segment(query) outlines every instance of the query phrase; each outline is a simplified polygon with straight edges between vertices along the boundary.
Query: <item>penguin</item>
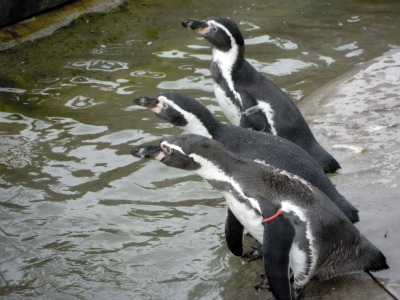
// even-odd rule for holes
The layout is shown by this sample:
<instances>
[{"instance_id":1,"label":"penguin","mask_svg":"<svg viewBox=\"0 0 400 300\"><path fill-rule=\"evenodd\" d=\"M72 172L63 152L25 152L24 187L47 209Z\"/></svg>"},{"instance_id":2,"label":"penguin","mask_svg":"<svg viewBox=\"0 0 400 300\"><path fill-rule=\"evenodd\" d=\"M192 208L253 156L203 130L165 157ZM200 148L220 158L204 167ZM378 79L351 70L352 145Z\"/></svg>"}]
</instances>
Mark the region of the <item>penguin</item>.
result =
<instances>
[{"instance_id":1,"label":"penguin","mask_svg":"<svg viewBox=\"0 0 400 300\"><path fill-rule=\"evenodd\" d=\"M324 172L320 165L303 149L290 141L275 135L245 129L245 128L233 125L227 125L219 122L205 106L198 101L188 96L182 94L171 92L162 93L156 98L140 96L132 100L137 104L153 111L160 118L190 133L202 135L217 140L229 150L241 157L250 159L282 169L294 174L308 181L327 195L343 212L348 217L350 221L354 223L359 221L358 210L340 194Z\"/></svg>"},{"instance_id":2,"label":"penguin","mask_svg":"<svg viewBox=\"0 0 400 300\"><path fill-rule=\"evenodd\" d=\"M344 213L352 223L359 222L358 210L340 194L319 165L305 150L290 141L274 135L250 130L237 126L224 124L218 121L206 107L198 101L190 97L177 93L162 93L156 98L141 96L134 99L134 103L152 110L160 118L190 133L202 135L217 140L229 150L241 157L255 160L260 163L268 164L290 172L308 181L325 193ZM258 247L247 253L243 253L243 227L228 208L225 227L225 235L228 248L232 254L253 260L260 258L261 253Z\"/></svg>"},{"instance_id":3,"label":"penguin","mask_svg":"<svg viewBox=\"0 0 400 300\"><path fill-rule=\"evenodd\" d=\"M224 196L231 211L239 222L263 245L263 258L269 287L274 297L279 300L287 300L298 299L307 283L313 278L324 280L341 275L359 272L374 272L389 268L384 255L370 242L365 238L334 203L322 192L304 179L284 170L261 164L248 159L241 158L230 151L217 141L200 135L186 134L163 138L158 147L137 146L131 151L134 156L152 158L168 166L195 172L208 182Z\"/></svg>"},{"instance_id":4,"label":"penguin","mask_svg":"<svg viewBox=\"0 0 400 300\"><path fill-rule=\"evenodd\" d=\"M205 20L186 19L181 22L183 26L200 34L212 45L211 77L213 81L215 95L224 114L232 124L259 131L268 132L280 136L293 142L303 148L322 165L326 173L333 173L341 168L339 163L319 144L298 108L287 95L277 86L258 72L244 57L245 45L243 37L235 22L227 18L209 18Z\"/></svg>"}]
</instances>

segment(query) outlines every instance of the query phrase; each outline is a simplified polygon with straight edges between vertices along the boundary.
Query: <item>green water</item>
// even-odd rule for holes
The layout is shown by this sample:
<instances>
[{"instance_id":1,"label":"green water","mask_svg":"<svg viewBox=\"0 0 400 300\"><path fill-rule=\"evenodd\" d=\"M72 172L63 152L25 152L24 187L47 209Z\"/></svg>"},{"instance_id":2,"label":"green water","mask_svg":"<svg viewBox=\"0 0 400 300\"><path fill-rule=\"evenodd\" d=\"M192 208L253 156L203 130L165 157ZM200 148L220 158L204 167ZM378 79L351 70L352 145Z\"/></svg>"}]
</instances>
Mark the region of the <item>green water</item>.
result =
<instances>
[{"instance_id":1,"label":"green water","mask_svg":"<svg viewBox=\"0 0 400 300\"><path fill-rule=\"evenodd\" d=\"M225 204L221 196L195 175L166 167L151 161L139 161L128 153L134 145L157 140L164 135L178 134L182 131L163 122L151 113L133 105L132 99L139 95L156 95L162 91L173 90L198 98L220 118L224 119L214 99L209 71L211 53L208 42L180 25L183 18L205 18L211 16L230 16L238 23L246 40L246 54L252 64L291 95L294 101L299 101L325 83L359 64L400 46L400 1L254 1L245 5L240 1L129 1L108 13L85 15L52 35L5 51L0 53L0 299L243 299L251 297L265 298L271 296L266 290L257 296L253 288L263 270L259 263L248 264L229 254L224 241Z\"/></svg>"}]
</instances>

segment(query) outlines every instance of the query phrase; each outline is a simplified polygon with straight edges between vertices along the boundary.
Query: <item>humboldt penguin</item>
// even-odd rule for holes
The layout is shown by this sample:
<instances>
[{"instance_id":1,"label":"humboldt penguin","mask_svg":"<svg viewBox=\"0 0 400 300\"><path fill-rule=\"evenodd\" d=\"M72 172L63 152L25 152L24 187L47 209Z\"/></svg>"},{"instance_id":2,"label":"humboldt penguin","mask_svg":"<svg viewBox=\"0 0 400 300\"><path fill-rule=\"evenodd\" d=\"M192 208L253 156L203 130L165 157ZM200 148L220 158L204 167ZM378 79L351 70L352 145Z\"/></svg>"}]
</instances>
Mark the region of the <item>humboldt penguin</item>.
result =
<instances>
[{"instance_id":1,"label":"humboldt penguin","mask_svg":"<svg viewBox=\"0 0 400 300\"><path fill-rule=\"evenodd\" d=\"M287 300L298 299L307 283L314 277L323 280L349 273L379 271L388 268L385 256L361 234L342 212L324 193L302 178L284 170L239 157L225 148L221 143L203 136L187 134L163 139L158 147L137 146L131 151L134 156L152 158L172 167L195 172L207 181L224 196L231 211L239 222L263 245L263 256L269 287L274 297L279 300Z\"/></svg>"},{"instance_id":2,"label":"humboldt penguin","mask_svg":"<svg viewBox=\"0 0 400 300\"><path fill-rule=\"evenodd\" d=\"M255 69L244 57L245 45L243 37L237 25L233 20L226 18L209 18L205 20L186 19L182 22L183 26L200 34L212 45L212 54L211 73L216 97L223 112L232 124L259 131L264 131L280 136L293 142L303 148L322 165L326 173L332 173L340 169L340 164L319 144L298 108L286 94L281 89Z\"/></svg>"}]
</instances>

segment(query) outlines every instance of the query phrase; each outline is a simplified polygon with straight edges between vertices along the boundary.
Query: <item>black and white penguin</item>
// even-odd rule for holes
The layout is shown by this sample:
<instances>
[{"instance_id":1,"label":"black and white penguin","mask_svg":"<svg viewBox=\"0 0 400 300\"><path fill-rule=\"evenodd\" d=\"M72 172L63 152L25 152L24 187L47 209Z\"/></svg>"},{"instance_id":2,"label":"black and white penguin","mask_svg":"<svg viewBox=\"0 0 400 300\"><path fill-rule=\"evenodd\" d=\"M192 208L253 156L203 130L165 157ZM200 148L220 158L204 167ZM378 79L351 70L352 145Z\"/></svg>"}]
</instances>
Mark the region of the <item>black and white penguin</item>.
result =
<instances>
[{"instance_id":1,"label":"black and white penguin","mask_svg":"<svg viewBox=\"0 0 400 300\"><path fill-rule=\"evenodd\" d=\"M226 18L210 18L203 21L191 19L182 21L183 26L200 34L213 45L212 53L211 74L213 81L215 95L222 110L232 124L259 131L269 132L289 140L303 148L322 165L326 173L331 173L340 169L339 163L318 143L300 111L287 95L271 81L262 76L244 57L245 46L243 36L234 21Z\"/></svg>"},{"instance_id":2,"label":"black and white penguin","mask_svg":"<svg viewBox=\"0 0 400 300\"><path fill-rule=\"evenodd\" d=\"M160 94L157 98L147 97L141 96L134 99L134 102L155 112L158 117L190 133L202 135L217 140L229 150L241 157L250 159L282 169L294 174L308 181L327 195L344 213L348 217L350 221L354 223L359 221L358 210L340 194L324 172L321 167L305 150L293 143L280 137L271 134L248 130L238 126L224 124L218 121L206 107L198 101L190 97L177 93L169 92ZM226 226L229 228L229 221ZM228 211L228 221L230 216Z\"/></svg>"},{"instance_id":3,"label":"black and white penguin","mask_svg":"<svg viewBox=\"0 0 400 300\"><path fill-rule=\"evenodd\" d=\"M216 141L200 135L179 135L181 136L164 138L160 143L158 151L155 147L140 146L133 149L132 154L141 157L148 157L160 161L168 166L193 171L202 177L223 194L231 211L239 222L263 245L263 256L269 287L275 298L279 300L287 300L298 299L309 280L314 277L323 280L345 274L366 271L378 271L388 268L385 256L359 232L356 228L332 202L318 189L303 179L286 171L238 157Z\"/></svg>"}]
</instances>

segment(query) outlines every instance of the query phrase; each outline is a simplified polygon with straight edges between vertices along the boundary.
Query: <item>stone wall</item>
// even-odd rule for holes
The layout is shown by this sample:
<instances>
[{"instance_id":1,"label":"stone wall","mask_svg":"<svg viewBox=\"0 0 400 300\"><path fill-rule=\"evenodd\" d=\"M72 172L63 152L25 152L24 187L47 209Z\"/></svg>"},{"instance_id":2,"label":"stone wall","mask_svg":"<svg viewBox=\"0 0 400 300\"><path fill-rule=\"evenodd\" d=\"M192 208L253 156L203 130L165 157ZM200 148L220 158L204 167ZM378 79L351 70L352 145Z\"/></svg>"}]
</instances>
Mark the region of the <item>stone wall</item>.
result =
<instances>
[{"instance_id":1,"label":"stone wall","mask_svg":"<svg viewBox=\"0 0 400 300\"><path fill-rule=\"evenodd\" d=\"M41 12L55 7L73 0L0 0L0 27L14 23L35 15Z\"/></svg>"}]
</instances>

